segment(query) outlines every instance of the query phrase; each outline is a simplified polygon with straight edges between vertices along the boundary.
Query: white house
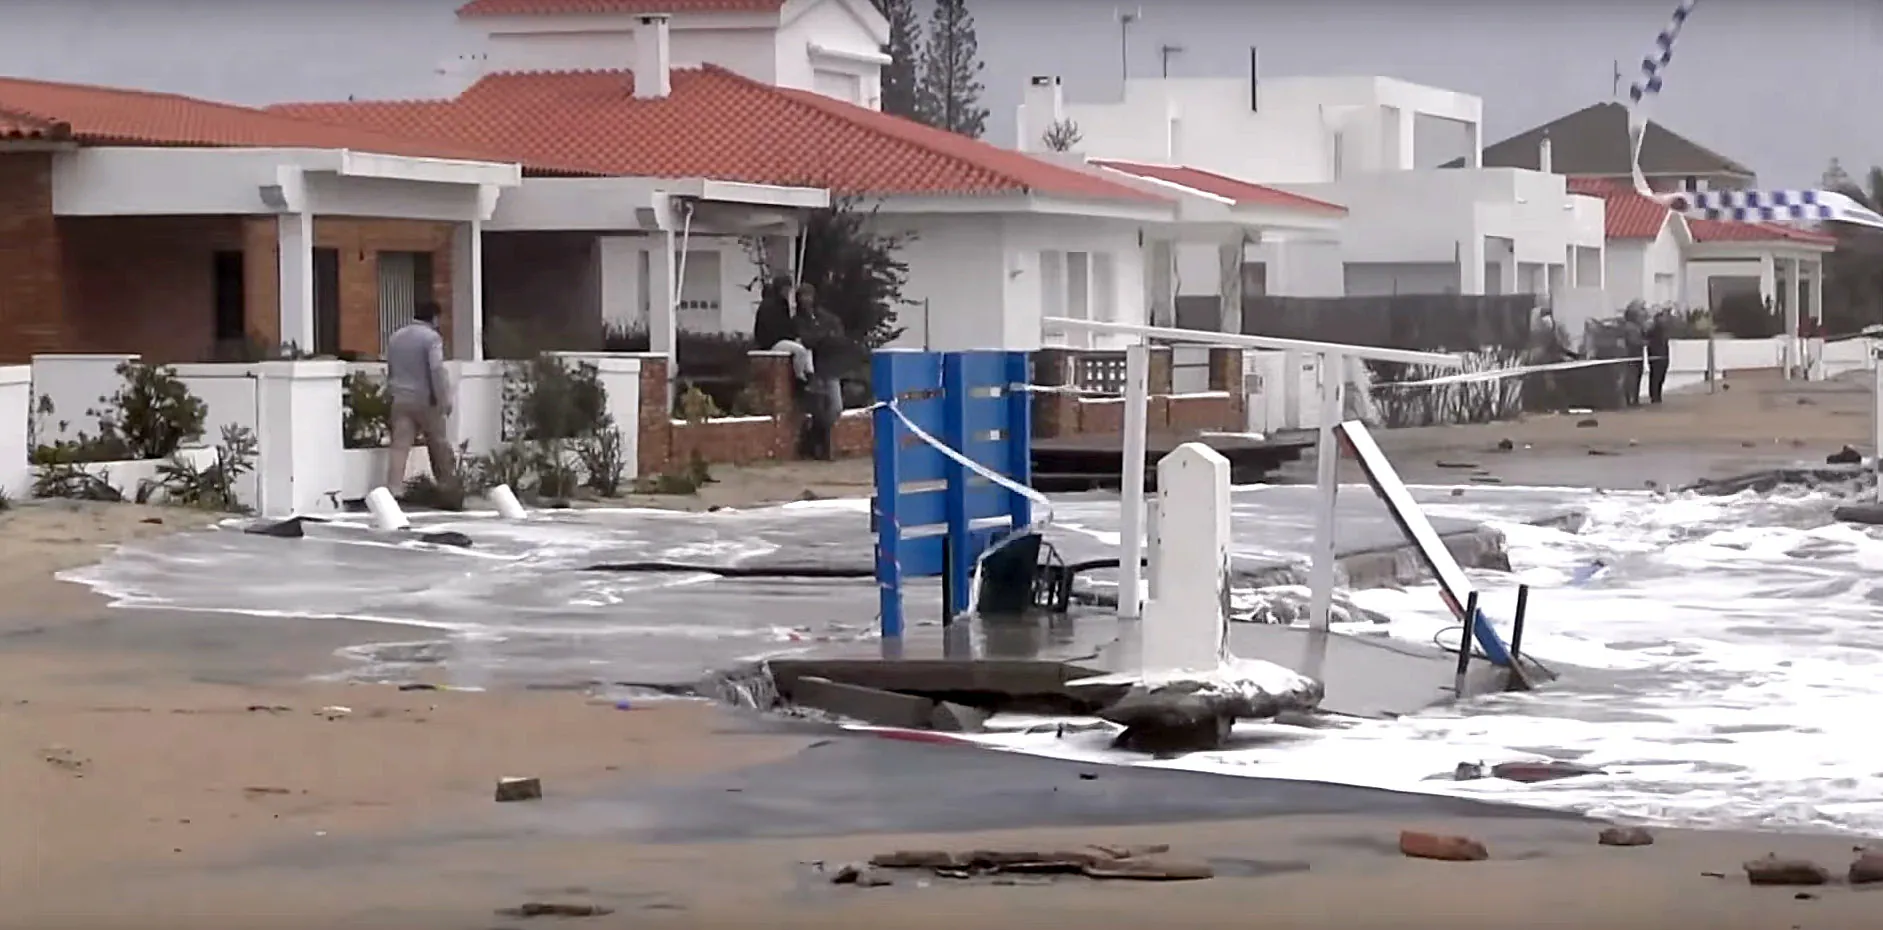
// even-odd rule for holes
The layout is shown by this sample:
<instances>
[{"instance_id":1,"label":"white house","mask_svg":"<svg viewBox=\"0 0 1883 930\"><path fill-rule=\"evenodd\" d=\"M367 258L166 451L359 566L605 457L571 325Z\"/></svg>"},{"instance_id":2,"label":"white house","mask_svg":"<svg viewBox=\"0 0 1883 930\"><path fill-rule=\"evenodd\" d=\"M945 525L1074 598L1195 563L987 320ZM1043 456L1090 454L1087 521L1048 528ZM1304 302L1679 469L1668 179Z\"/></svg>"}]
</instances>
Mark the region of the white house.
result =
<instances>
[{"instance_id":1,"label":"white house","mask_svg":"<svg viewBox=\"0 0 1883 930\"><path fill-rule=\"evenodd\" d=\"M1617 102L1595 104L1484 148L1485 163L1516 169L1544 168L1570 177L1570 190L1605 200L1610 313L1636 299L1652 306L1713 309L1728 293L1752 293L1788 312L1794 332L1799 315L1822 319L1822 256L1836 247L1833 236L1779 224L1686 220L1636 192L1630 179L1635 154L1630 150L1627 109ZM1647 125L1639 155L1640 167L1651 189L1664 193L1691 190L1748 188L1757 184L1751 168L1652 122Z\"/></svg>"},{"instance_id":2,"label":"white house","mask_svg":"<svg viewBox=\"0 0 1883 930\"><path fill-rule=\"evenodd\" d=\"M483 48L450 64L450 71L467 87L486 74L511 71L614 70L630 67L637 58L637 43L648 38L639 28L642 15L663 14L669 18L671 66L683 69L713 64L765 84L812 91L872 109L880 109L881 67L890 61L880 50L888 41L888 23L869 0L605 0L576 4L539 0L473 0L458 9L459 21L483 34Z\"/></svg>"},{"instance_id":3,"label":"white house","mask_svg":"<svg viewBox=\"0 0 1883 930\"><path fill-rule=\"evenodd\" d=\"M1106 103L1064 103L1057 78L1036 78L1018 117L1021 149L1042 149L1044 128L1061 119L1078 125L1082 150L1096 157L1200 168L1344 206L1349 214L1338 230L1284 234L1226 248L1241 249L1250 268L1243 281L1272 293L1311 296L1407 293L1550 293L1573 287L1600 287L1602 240L1601 204L1566 192L1560 177L1537 171L1479 169L1481 101L1474 97L1379 77L1266 79L1253 63L1247 78L1129 79L1122 100ZM1218 259L1191 248L1178 261L1185 281L1216 283ZM1440 162L1461 148L1465 169L1440 169ZM1434 132L1453 134L1456 145L1434 152Z\"/></svg>"}]
</instances>

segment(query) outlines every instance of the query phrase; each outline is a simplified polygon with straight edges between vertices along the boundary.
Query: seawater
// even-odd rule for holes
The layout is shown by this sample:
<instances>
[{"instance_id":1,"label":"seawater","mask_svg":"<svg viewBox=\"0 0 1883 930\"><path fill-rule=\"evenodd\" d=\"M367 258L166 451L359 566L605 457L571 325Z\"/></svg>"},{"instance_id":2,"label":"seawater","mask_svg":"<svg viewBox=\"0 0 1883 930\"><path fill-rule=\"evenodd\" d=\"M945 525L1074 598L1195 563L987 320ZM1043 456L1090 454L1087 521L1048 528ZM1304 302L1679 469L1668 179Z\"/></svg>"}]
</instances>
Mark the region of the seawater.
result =
<instances>
[{"instance_id":1,"label":"seawater","mask_svg":"<svg viewBox=\"0 0 1883 930\"><path fill-rule=\"evenodd\" d=\"M1061 721L995 718L999 731L978 738L991 748L1123 765L1141 765L1479 797L1659 823L1883 831L1883 748L1870 721L1883 707L1883 591L1874 581L1883 565L1883 541L1866 529L1830 522L1831 499L1812 494L1715 498L1549 488L1414 488L1433 517L1489 522L1507 536L1514 574L1473 572L1488 611L1507 627L1519 582L1532 586L1524 649L1563 676L1539 693L1495 695L1407 717L1320 729L1242 723L1232 749L1161 761L1108 749L1108 733L1060 727ZM515 524L484 514L419 516L420 528L460 530L478 542L469 551L427 546L372 533L363 516L310 525L307 540L261 539L228 529L125 546L102 564L67 574L130 606L233 611L297 622L370 619L422 628L350 651L376 674L442 664L461 685L562 676L607 681L685 680L738 660L872 638L877 592L868 581L725 580L706 574L618 575L577 571L591 562L634 560L869 565L865 503L839 500L700 515L629 509L549 512ZM1311 517L1309 488L1244 488L1235 492L1238 551L1252 556L1297 552ZM1353 601L1391 621L1367 631L1418 642L1456 643L1456 628L1431 585L1350 592ZM1600 768L1605 774L1531 785L1449 778L1459 762L1565 759ZM1057 503L1060 543L1093 554L1116 542L1116 500L1087 497ZM1576 533L1523 522L1567 504L1588 515Z\"/></svg>"}]
</instances>

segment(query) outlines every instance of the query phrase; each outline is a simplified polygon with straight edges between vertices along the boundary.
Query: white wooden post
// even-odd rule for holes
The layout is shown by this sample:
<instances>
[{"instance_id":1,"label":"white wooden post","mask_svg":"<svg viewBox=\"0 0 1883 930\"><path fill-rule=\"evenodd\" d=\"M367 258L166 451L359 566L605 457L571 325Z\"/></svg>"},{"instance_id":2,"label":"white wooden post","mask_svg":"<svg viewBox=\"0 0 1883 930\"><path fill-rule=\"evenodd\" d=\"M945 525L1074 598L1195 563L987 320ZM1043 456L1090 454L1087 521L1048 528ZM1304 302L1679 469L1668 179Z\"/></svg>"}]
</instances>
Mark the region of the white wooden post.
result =
<instances>
[{"instance_id":1,"label":"white wooden post","mask_svg":"<svg viewBox=\"0 0 1883 930\"><path fill-rule=\"evenodd\" d=\"M1141 654L1144 672L1218 669L1227 653L1231 524L1229 460L1203 443L1184 443L1158 462L1159 557L1154 564L1156 596L1146 604L1141 631Z\"/></svg>"},{"instance_id":2,"label":"white wooden post","mask_svg":"<svg viewBox=\"0 0 1883 930\"><path fill-rule=\"evenodd\" d=\"M1329 626L1336 557L1335 542L1339 448L1335 430L1344 409L1342 393L1344 385L1345 356L1337 353L1322 353L1319 359L1319 381L1318 388L1319 412L1317 454L1316 525L1310 573L1310 622L1314 628L1324 630Z\"/></svg>"},{"instance_id":3,"label":"white wooden post","mask_svg":"<svg viewBox=\"0 0 1883 930\"><path fill-rule=\"evenodd\" d=\"M1117 615L1121 619L1138 619L1142 614L1142 570L1144 495L1144 476L1147 452L1148 388L1148 348L1141 340L1126 347L1122 466L1121 473L1121 543Z\"/></svg>"}]
</instances>

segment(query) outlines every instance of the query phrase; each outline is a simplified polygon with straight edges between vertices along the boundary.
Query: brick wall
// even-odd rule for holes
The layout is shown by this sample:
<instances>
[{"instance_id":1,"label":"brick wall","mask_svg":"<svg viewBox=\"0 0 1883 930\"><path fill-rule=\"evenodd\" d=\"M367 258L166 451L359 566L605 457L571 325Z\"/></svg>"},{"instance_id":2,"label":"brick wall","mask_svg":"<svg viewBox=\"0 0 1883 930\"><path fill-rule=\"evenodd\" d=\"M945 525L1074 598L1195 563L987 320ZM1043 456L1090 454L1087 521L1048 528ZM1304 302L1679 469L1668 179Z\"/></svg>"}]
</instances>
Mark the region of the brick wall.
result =
<instances>
[{"instance_id":1,"label":"brick wall","mask_svg":"<svg viewBox=\"0 0 1883 930\"><path fill-rule=\"evenodd\" d=\"M642 364L639 454L640 474L651 475L681 467L697 456L709 464L744 464L795 459L798 420L789 357L778 353L753 352L750 366L756 395L768 415L690 422L674 421L665 400L666 362L658 357L644 357ZM1242 352L1224 348L1211 351L1209 394L1172 395L1169 352L1153 352L1151 372L1154 391L1147 408L1149 428L1155 431L1243 430ZM1123 400L1083 400L1074 394L1041 392L1034 397L1035 437L1117 433L1122 430ZM856 457L871 454L872 416L851 412L840 420L834 437L839 457ZM1071 380L1073 350L1046 349L1033 354L1034 384L1059 384Z\"/></svg>"},{"instance_id":2,"label":"brick wall","mask_svg":"<svg viewBox=\"0 0 1883 930\"><path fill-rule=\"evenodd\" d=\"M1180 395L1172 393L1172 353L1166 348L1153 348L1149 358L1147 428L1156 432L1240 431L1246 428L1245 403L1241 391L1243 350L1226 347L1211 348L1208 394ZM1042 392L1035 395L1033 413L1035 438L1050 438L1119 433L1123 428L1123 399L1083 397L1067 392ZM1050 348L1033 353L1033 384L1072 387L1078 350Z\"/></svg>"},{"instance_id":3,"label":"brick wall","mask_svg":"<svg viewBox=\"0 0 1883 930\"><path fill-rule=\"evenodd\" d=\"M379 333L378 253L382 251L426 252L432 256L433 284L431 295L445 310L443 330L449 343L451 322L451 223L351 217L316 217L314 224L315 247L335 249L338 258L340 351L372 357L380 356ZM251 339L261 346L279 345L279 240L277 219L271 215L243 218L248 327Z\"/></svg>"},{"instance_id":4,"label":"brick wall","mask_svg":"<svg viewBox=\"0 0 1883 930\"><path fill-rule=\"evenodd\" d=\"M51 158L50 152L0 152L0 362L24 362L34 353L58 351L66 344L63 279L60 242L52 207Z\"/></svg>"},{"instance_id":5,"label":"brick wall","mask_svg":"<svg viewBox=\"0 0 1883 930\"><path fill-rule=\"evenodd\" d=\"M762 416L727 417L695 422L673 420L665 398L666 361L655 356L642 359L638 465L643 476L682 467L696 456L709 464L747 464L795 459L799 421L789 357L779 353L753 352L749 371L760 408L770 412ZM838 457L866 456L871 450L871 417L852 413L841 418L833 437Z\"/></svg>"},{"instance_id":6,"label":"brick wall","mask_svg":"<svg viewBox=\"0 0 1883 930\"><path fill-rule=\"evenodd\" d=\"M191 362L209 359L215 345L214 254L218 251L240 251L244 243L240 218L220 216L63 217L59 222L66 286L67 343L63 351L140 354L153 362Z\"/></svg>"}]
</instances>

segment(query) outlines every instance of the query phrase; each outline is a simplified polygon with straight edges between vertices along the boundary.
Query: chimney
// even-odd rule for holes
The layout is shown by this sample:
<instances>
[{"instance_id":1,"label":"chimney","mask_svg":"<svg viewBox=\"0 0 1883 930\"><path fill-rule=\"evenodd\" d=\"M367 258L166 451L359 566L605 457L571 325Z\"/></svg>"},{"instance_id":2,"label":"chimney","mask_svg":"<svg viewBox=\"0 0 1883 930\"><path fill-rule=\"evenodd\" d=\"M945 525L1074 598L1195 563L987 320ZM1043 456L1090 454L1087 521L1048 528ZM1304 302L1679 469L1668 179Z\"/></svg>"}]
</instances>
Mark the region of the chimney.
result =
<instances>
[{"instance_id":1,"label":"chimney","mask_svg":"<svg viewBox=\"0 0 1883 930\"><path fill-rule=\"evenodd\" d=\"M634 74L635 96L644 99L669 97L671 89L671 58L669 24L670 17L666 14L647 14L639 17L639 25L634 31L635 53L632 70Z\"/></svg>"},{"instance_id":2,"label":"chimney","mask_svg":"<svg viewBox=\"0 0 1883 930\"><path fill-rule=\"evenodd\" d=\"M1543 173L1554 173L1553 168L1552 142L1546 129L1539 143L1538 156L1539 171Z\"/></svg>"},{"instance_id":3,"label":"chimney","mask_svg":"<svg viewBox=\"0 0 1883 930\"><path fill-rule=\"evenodd\" d=\"M1020 135L1018 148L1023 151L1036 151L1043 147L1041 136L1054 124L1064 119L1064 103L1061 77L1056 76L1032 76L1023 96L1024 116L1019 122Z\"/></svg>"},{"instance_id":4,"label":"chimney","mask_svg":"<svg viewBox=\"0 0 1883 930\"><path fill-rule=\"evenodd\" d=\"M1260 65L1259 48L1251 46L1249 50L1250 98L1251 112L1260 112Z\"/></svg>"}]
</instances>

